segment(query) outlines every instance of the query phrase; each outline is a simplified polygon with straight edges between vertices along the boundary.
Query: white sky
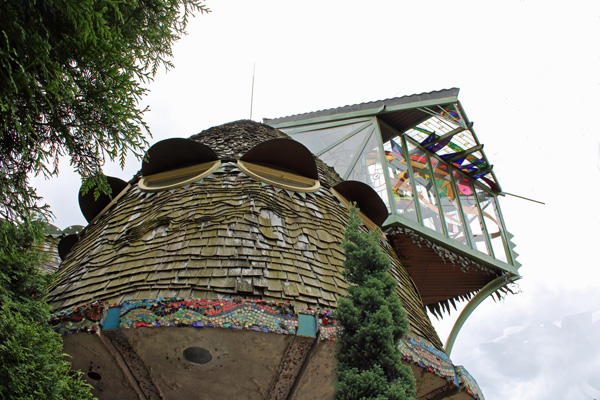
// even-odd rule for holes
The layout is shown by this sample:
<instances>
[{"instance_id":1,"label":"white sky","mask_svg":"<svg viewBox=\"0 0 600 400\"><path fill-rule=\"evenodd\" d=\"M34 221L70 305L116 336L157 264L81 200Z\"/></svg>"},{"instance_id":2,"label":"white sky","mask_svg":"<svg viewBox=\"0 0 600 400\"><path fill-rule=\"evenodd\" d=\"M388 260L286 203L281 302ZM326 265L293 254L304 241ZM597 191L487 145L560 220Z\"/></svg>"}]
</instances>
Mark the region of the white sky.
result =
<instances>
[{"instance_id":1,"label":"white sky","mask_svg":"<svg viewBox=\"0 0 600 400\"><path fill-rule=\"evenodd\" d=\"M502 304L487 300L469 318L456 342L451 359L465 366L479 383L487 399L600 399L600 264L598 256L600 178L598 110L600 106L600 1L585 1L411 1L228 1L207 3L214 12L194 18L188 35L175 46L175 70L157 77L146 100L152 111L146 115L154 134L151 143L170 137L186 137L215 125L249 117L252 68L256 64L253 120L275 117L453 87L461 88L460 98L505 191L546 202L546 206L509 197L501 200L508 231L514 233L521 264L520 294L508 297ZM85 223L77 205L78 180L64 160L60 179L34 181L56 215L59 228ZM123 172L111 165L104 172L128 180L141 166L133 159ZM450 327L446 321L438 327L444 341Z\"/></svg>"}]
</instances>

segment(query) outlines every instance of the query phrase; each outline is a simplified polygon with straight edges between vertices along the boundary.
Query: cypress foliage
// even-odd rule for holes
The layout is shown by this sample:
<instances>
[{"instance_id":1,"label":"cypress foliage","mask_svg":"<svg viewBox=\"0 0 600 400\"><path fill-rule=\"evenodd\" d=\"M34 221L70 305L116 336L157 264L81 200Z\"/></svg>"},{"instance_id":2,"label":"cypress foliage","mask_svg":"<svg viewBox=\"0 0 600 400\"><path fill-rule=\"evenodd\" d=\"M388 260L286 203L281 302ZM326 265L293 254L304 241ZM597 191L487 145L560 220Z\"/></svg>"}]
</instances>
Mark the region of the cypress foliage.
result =
<instances>
[{"instance_id":1,"label":"cypress foliage","mask_svg":"<svg viewBox=\"0 0 600 400\"><path fill-rule=\"evenodd\" d=\"M48 215L48 208L39 205L41 199L29 182L29 176L43 174L47 177L58 175L59 156L69 156L71 166L82 176L84 190L94 189L96 195L110 192L110 187L101 170L105 160L119 161L122 167L127 154L133 153L141 159L145 153L147 125L142 118L146 109L143 100L148 91L146 84L154 78L161 67L171 68L172 46L185 33L189 19L196 13L209 12L200 0L139 0L123 1L101 0L1 0L0 5L0 216L11 221L24 221L23 216Z\"/></svg>"},{"instance_id":2,"label":"cypress foliage","mask_svg":"<svg viewBox=\"0 0 600 400\"><path fill-rule=\"evenodd\" d=\"M62 358L62 341L59 335L52 331L47 322L50 315L50 308L45 299L48 277L41 274L37 268L41 260L41 254L32 247L43 238L41 223L25 223L19 226L0 219L0 399L21 400L29 399L76 400L93 399L90 387L71 371L70 364Z\"/></svg>"},{"instance_id":3,"label":"cypress foliage","mask_svg":"<svg viewBox=\"0 0 600 400\"><path fill-rule=\"evenodd\" d=\"M399 400L412 399L415 394L415 380L409 367L402 365L400 352L397 345L401 338L408 333L409 327L405 312L395 292L397 282L388 272L391 266L389 260L380 247L377 232L362 232L357 208L352 207L350 211L350 219L342 246L346 253L345 276L350 285L347 297L339 299L336 318L342 328L338 338L338 382L336 400L381 400L388 399Z\"/></svg>"}]
</instances>

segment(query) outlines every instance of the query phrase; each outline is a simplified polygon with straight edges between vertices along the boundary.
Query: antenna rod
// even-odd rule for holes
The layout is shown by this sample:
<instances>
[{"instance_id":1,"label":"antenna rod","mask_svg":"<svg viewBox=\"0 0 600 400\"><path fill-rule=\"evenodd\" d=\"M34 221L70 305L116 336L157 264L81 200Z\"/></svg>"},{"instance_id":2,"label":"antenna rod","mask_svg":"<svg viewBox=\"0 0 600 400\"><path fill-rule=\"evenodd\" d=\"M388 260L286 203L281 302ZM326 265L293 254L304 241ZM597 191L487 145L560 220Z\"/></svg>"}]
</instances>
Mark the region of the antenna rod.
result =
<instances>
[{"instance_id":1,"label":"antenna rod","mask_svg":"<svg viewBox=\"0 0 600 400\"><path fill-rule=\"evenodd\" d=\"M255 63L254 61L253 68L252 84L251 95L250 114L250 120L252 120L253 106L254 85L255 73Z\"/></svg>"},{"instance_id":2,"label":"antenna rod","mask_svg":"<svg viewBox=\"0 0 600 400\"><path fill-rule=\"evenodd\" d=\"M506 192L502 192L503 194L515 197L526 200L544 205L545 205L545 203L537 200L532 199L514 194Z\"/></svg>"}]
</instances>

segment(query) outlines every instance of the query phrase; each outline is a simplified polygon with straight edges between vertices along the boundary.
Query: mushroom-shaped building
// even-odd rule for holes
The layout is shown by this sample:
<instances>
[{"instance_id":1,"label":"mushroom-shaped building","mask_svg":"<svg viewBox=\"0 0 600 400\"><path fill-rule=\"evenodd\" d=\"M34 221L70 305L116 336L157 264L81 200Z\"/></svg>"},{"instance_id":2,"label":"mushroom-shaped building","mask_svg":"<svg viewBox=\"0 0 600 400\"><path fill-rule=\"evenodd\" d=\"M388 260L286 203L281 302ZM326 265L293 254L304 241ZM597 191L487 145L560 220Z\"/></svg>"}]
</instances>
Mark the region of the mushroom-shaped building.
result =
<instances>
[{"instance_id":1,"label":"mushroom-shaped building","mask_svg":"<svg viewBox=\"0 0 600 400\"><path fill-rule=\"evenodd\" d=\"M335 323L330 314L348 286L342 275L344 255L340 245L348 218L348 202L358 202L366 230L389 226L388 206L366 180L344 180L303 145L273 127L249 121L239 121L206 130L188 139L168 139L152 146L140 172L129 183L112 179L113 198L80 197L81 207L90 224L61 248L63 259L49 299L56 312L51 322L64 336L65 351L72 356L73 367L82 370L99 398L136 399L140 398L333 399L335 383ZM400 345L405 364L411 365L417 381L417 398L483 398L476 383L463 368L453 366L424 309L447 298L426 303L413 275L398 256L396 242L431 240L414 234L414 225L403 228L394 222L391 239L381 234L380 245L392 262L392 273L398 282L397 292L407 313L412 332ZM465 252L457 254L458 268L450 262L447 267L469 276ZM433 248L436 252L452 258L454 252ZM485 264L489 274L504 275Z\"/></svg>"}]
</instances>

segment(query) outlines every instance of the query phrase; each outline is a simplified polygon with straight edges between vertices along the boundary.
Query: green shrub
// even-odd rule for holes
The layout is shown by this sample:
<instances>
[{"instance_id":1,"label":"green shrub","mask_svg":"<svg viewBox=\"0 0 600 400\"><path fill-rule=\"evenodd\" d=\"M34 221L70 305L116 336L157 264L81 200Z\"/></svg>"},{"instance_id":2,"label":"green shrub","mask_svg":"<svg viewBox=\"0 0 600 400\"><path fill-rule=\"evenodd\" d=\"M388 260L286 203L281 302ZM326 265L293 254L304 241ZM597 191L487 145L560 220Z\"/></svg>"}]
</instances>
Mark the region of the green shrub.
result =
<instances>
[{"instance_id":1,"label":"green shrub","mask_svg":"<svg viewBox=\"0 0 600 400\"><path fill-rule=\"evenodd\" d=\"M397 343L408 333L409 325L400 301L395 292L397 283L389 273L390 261L380 248L378 232L362 232L357 208L350 209L350 219L342 246L346 255L344 275L350 284L347 297L340 299L336 313L336 318L342 329L338 337L338 375L337 400L377 400L392 399L397 400L412 399L415 394L415 380L409 367L403 365Z\"/></svg>"}]
</instances>

